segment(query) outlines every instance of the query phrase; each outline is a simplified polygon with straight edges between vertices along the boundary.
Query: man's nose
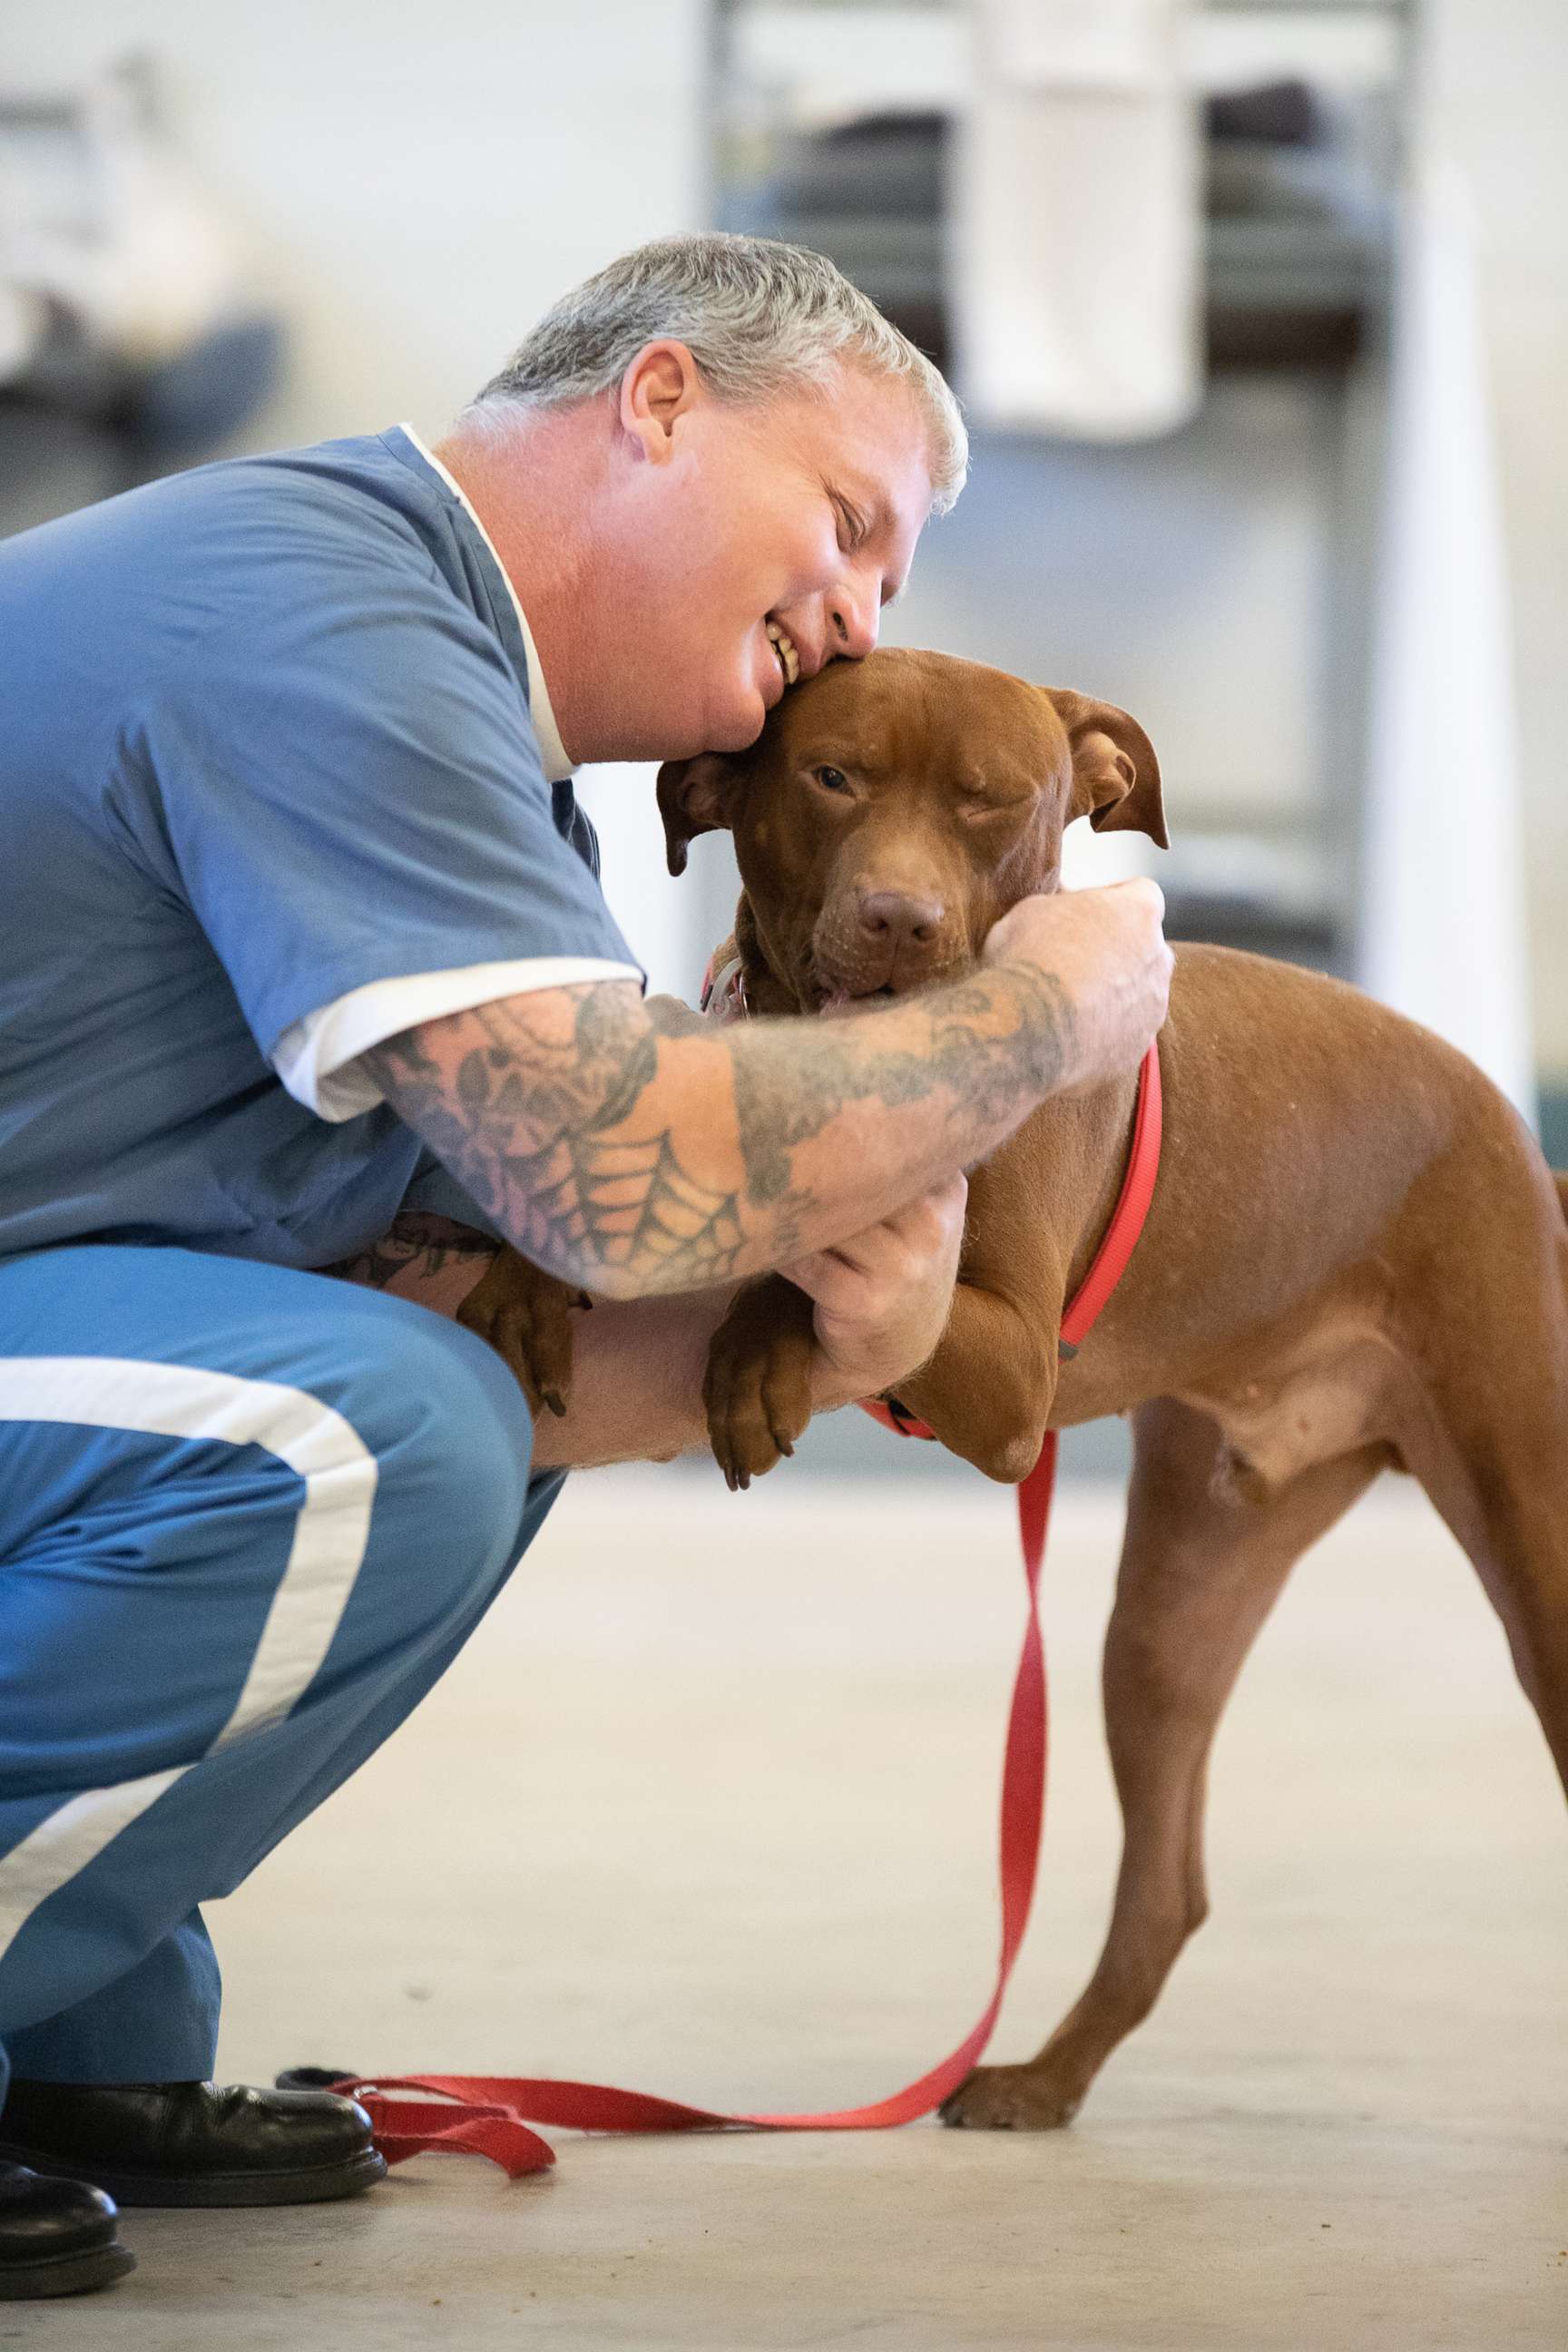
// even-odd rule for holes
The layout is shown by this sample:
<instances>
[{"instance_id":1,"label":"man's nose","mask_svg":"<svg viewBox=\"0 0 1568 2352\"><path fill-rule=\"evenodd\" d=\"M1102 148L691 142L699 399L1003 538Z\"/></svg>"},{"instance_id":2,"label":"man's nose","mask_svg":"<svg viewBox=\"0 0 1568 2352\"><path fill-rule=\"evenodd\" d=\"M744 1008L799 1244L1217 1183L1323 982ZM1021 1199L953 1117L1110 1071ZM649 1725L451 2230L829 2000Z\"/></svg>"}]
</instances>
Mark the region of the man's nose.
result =
<instances>
[{"instance_id":1,"label":"man's nose","mask_svg":"<svg viewBox=\"0 0 1568 2352\"><path fill-rule=\"evenodd\" d=\"M868 937L896 948L910 945L924 949L936 940L945 910L941 899L890 890L875 890L859 893L856 910L858 926Z\"/></svg>"},{"instance_id":2,"label":"man's nose","mask_svg":"<svg viewBox=\"0 0 1568 2352\"><path fill-rule=\"evenodd\" d=\"M826 657L863 658L877 647L879 631L880 604L874 593L846 585L828 599Z\"/></svg>"}]
</instances>

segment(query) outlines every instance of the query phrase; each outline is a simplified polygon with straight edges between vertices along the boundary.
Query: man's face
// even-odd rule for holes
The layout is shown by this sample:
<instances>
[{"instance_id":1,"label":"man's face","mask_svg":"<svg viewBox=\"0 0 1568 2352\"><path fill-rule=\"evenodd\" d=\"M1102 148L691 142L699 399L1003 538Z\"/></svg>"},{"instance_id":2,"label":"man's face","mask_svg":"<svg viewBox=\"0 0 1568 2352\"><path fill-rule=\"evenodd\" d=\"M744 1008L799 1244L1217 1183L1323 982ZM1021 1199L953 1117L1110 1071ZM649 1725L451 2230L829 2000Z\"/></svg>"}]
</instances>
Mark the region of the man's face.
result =
<instances>
[{"instance_id":1,"label":"man's face","mask_svg":"<svg viewBox=\"0 0 1568 2352\"><path fill-rule=\"evenodd\" d=\"M693 377L686 374L643 386L647 415L630 417L632 460L619 519L615 657L619 677L635 687L647 732L639 755L667 758L742 749L753 741L795 674L810 677L834 658L864 656L877 644L881 607L900 591L932 498L925 429L912 394L902 383L846 367L822 396L783 395L755 408L721 403Z\"/></svg>"}]
</instances>

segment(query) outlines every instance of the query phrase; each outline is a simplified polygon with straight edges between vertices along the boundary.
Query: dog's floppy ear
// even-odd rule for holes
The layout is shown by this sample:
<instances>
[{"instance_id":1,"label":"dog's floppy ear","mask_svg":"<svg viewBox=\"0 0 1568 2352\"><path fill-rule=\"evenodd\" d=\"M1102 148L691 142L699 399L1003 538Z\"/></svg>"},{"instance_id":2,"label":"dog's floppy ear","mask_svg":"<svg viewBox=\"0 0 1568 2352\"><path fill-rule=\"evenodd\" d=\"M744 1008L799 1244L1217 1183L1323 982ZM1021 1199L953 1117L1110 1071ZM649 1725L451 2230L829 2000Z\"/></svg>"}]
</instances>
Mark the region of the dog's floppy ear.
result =
<instances>
[{"instance_id":1,"label":"dog's floppy ear","mask_svg":"<svg viewBox=\"0 0 1568 2352\"><path fill-rule=\"evenodd\" d=\"M1152 744L1142 727L1123 709L1069 689L1043 689L1068 731L1074 773L1073 816L1088 814L1095 830L1130 829L1143 832L1162 848L1168 848L1159 768Z\"/></svg>"},{"instance_id":2,"label":"dog's floppy ear","mask_svg":"<svg viewBox=\"0 0 1568 2352\"><path fill-rule=\"evenodd\" d=\"M687 864L687 847L693 837L710 830L732 827L731 801L742 772L741 761L722 754L702 753L688 759L665 762L658 771L657 798L665 830L668 872L676 877L683 873Z\"/></svg>"}]
</instances>

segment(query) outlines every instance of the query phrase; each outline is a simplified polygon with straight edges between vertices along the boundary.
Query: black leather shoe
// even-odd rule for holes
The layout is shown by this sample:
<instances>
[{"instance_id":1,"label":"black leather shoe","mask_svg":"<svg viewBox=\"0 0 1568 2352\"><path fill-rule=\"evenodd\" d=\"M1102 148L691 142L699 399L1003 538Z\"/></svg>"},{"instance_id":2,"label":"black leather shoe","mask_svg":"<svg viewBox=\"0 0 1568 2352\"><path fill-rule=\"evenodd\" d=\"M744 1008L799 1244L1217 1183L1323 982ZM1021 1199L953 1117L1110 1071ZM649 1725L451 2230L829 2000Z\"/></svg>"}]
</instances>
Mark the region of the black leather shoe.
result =
<instances>
[{"instance_id":1,"label":"black leather shoe","mask_svg":"<svg viewBox=\"0 0 1568 2352\"><path fill-rule=\"evenodd\" d=\"M101 2287L134 2269L134 2257L116 2241L117 2208L107 2195L78 2180L43 2178L18 2164L0 2163L0 2299L34 2299L80 2293Z\"/></svg>"},{"instance_id":2,"label":"black leather shoe","mask_svg":"<svg viewBox=\"0 0 1568 2352\"><path fill-rule=\"evenodd\" d=\"M269 2091L199 2083L70 2085L13 2080L0 2118L0 2154L46 2174L89 2181L125 2206L214 2207L302 2203L353 2196L373 2186L385 2176L385 2160L374 2147L369 2116L354 2101L319 2091Z\"/></svg>"}]
</instances>

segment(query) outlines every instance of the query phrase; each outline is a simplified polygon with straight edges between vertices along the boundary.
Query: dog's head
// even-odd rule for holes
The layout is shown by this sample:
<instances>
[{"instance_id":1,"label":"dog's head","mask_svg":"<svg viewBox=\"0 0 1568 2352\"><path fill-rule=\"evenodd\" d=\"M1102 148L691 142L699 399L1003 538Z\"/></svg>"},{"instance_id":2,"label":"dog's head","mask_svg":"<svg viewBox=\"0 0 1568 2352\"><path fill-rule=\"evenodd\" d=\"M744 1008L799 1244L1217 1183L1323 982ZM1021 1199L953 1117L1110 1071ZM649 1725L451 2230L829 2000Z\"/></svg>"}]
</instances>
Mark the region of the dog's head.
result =
<instances>
[{"instance_id":1,"label":"dog's head","mask_svg":"<svg viewBox=\"0 0 1568 2352\"><path fill-rule=\"evenodd\" d=\"M689 839L714 827L731 829L759 951L803 1011L820 1011L868 997L902 993L969 967L992 925L1021 898L1057 887L1065 825L1085 814L1098 829L1135 828L1167 846L1157 762L1145 733L1124 711L1070 690L1041 688L984 666L933 653L885 648L860 661L834 663L785 695L755 745L739 755L705 754L660 768L658 788L671 873L683 871Z\"/></svg>"}]
</instances>

